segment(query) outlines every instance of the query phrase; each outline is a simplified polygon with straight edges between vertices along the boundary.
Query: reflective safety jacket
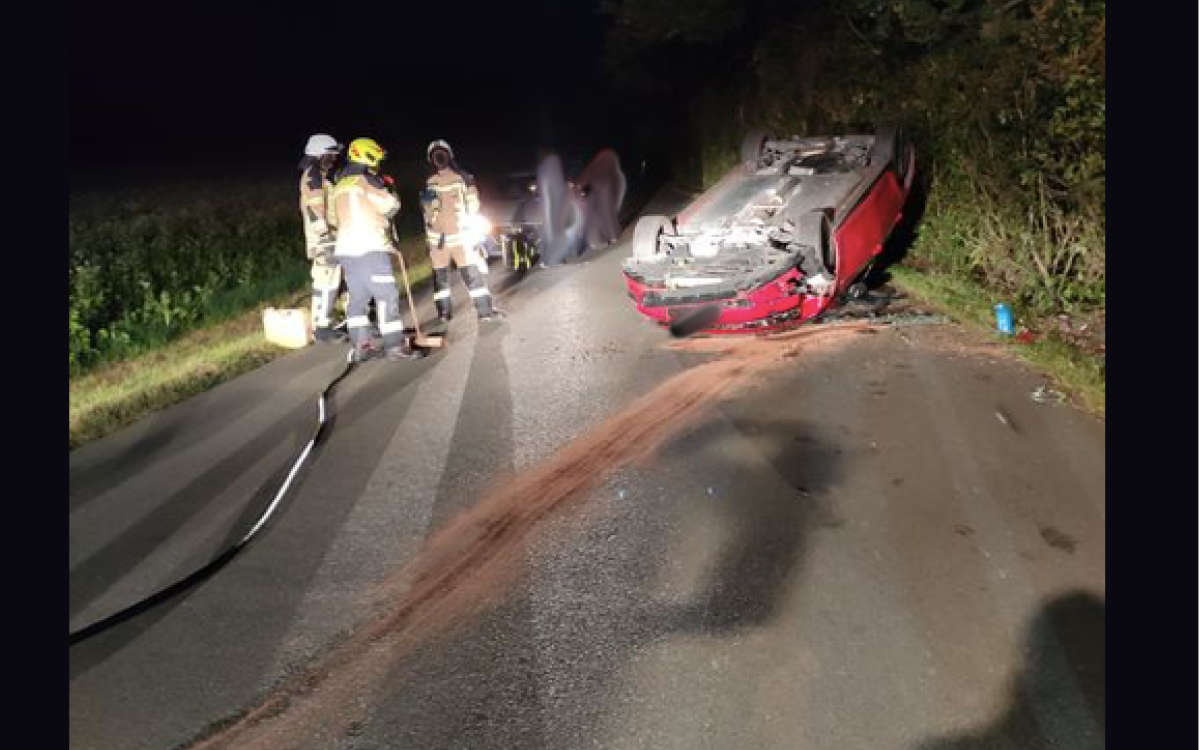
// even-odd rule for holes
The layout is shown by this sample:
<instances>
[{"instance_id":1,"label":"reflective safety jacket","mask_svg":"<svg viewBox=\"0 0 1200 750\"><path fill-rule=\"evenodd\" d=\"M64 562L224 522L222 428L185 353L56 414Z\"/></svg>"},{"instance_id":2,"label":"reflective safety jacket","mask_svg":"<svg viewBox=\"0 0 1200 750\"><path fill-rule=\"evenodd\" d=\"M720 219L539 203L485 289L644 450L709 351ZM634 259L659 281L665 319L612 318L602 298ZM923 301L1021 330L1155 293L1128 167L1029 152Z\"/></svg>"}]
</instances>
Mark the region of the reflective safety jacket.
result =
<instances>
[{"instance_id":1,"label":"reflective safety jacket","mask_svg":"<svg viewBox=\"0 0 1200 750\"><path fill-rule=\"evenodd\" d=\"M425 219L426 236L431 248L462 245L459 235L465 216L477 214L480 208L478 191L472 177L458 172L447 167L438 171L427 179L426 187L421 196L422 211Z\"/></svg>"},{"instance_id":2,"label":"reflective safety jacket","mask_svg":"<svg viewBox=\"0 0 1200 750\"><path fill-rule=\"evenodd\" d=\"M333 183L322 174L319 162L314 159L301 172L299 187L299 206L303 222L307 252L310 259L319 253L322 238L331 233L336 224L335 217L331 216L331 209Z\"/></svg>"},{"instance_id":3,"label":"reflective safety jacket","mask_svg":"<svg viewBox=\"0 0 1200 750\"><path fill-rule=\"evenodd\" d=\"M381 177L368 172L346 169L338 179L333 189L333 205L337 223L337 235L335 256L361 256L369 252L395 249L392 241L389 222L400 210L400 199L388 190Z\"/></svg>"}]
</instances>

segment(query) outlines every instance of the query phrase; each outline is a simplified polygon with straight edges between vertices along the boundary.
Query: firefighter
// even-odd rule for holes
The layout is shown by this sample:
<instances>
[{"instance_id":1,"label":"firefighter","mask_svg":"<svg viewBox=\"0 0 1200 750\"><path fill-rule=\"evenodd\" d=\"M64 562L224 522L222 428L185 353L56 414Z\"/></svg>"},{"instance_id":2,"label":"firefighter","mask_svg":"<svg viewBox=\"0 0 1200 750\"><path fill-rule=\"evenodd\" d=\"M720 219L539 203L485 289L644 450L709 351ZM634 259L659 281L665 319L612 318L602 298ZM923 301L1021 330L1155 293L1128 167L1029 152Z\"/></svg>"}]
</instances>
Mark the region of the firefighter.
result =
<instances>
[{"instance_id":1,"label":"firefighter","mask_svg":"<svg viewBox=\"0 0 1200 750\"><path fill-rule=\"evenodd\" d=\"M370 300L375 300L376 318L387 359L396 360L422 357L426 352L412 346L401 319L399 298L390 255L393 250L390 222L400 209L400 201L390 190L378 167L387 153L377 142L369 138L357 138L347 148L347 162L333 190L333 201L338 227L334 254L344 270L349 291L347 325L354 351L353 360L362 361L380 353L372 340L368 315Z\"/></svg>"},{"instance_id":2,"label":"firefighter","mask_svg":"<svg viewBox=\"0 0 1200 750\"><path fill-rule=\"evenodd\" d=\"M445 140L436 140L427 145L426 158L435 171L427 180L421 199L434 281L434 300L439 318L448 323L452 314L449 275L449 263L453 260L461 275L481 321L497 321L503 319L504 313L493 306L486 280L488 269L486 251L482 248L483 234L481 223L486 221L479 212L479 197L474 178L457 167L451 146Z\"/></svg>"},{"instance_id":3,"label":"firefighter","mask_svg":"<svg viewBox=\"0 0 1200 750\"><path fill-rule=\"evenodd\" d=\"M341 337L332 327L332 316L341 281L341 269L333 257L335 219L331 212L332 169L342 147L328 134L314 134L307 141L300 167L301 173L299 185L301 211L305 234L307 257L312 262L311 271L312 285L311 318L314 331L314 338L317 342L332 341Z\"/></svg>"}]
</instances>

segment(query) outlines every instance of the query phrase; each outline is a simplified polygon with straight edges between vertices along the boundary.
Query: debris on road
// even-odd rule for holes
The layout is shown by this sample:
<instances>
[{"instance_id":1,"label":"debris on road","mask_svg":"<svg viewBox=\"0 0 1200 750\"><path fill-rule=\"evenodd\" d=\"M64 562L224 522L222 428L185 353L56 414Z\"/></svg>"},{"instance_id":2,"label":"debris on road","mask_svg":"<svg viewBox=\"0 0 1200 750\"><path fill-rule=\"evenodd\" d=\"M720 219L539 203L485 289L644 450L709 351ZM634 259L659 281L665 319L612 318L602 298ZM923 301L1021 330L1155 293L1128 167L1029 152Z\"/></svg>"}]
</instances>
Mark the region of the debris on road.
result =
<instances>
[{"instance_id":1,"label":"debris on road","mask_svg":"<svg viewBox=\"0 0 1200 750\"><path fill-rule=\"evenodd\" d=\"M873 324L895 326L948 324L952 322L947 316L934 313L930 313L920 309L908 309L891 313L881 314L877 309L866 311L846 307L825 314L812 322L819 323L860 319L869 321Z\"/></svg>"},{"instance_id":2,"label":"debris on road","mask_svg":"<svg viewBox=\"0 0 1200 750\"><path fill-rule=\"evenodd\" d=\"M1040 534L1045 542L1050 546L1070 554L1074 554L1075 549L1077 542L1074 538L1051 526L1047 526L1040 529Z\"/></svg>"},{"instance_id":3,"label":"debris on road","mask_svg":"<svg viewBox=\"0 0 1200 750\"><path fill-rule=\"evenodd\" d=\"M1062 404L1066 402L1066 395L1062 392L1049 388L1044 384L1037 387L1031 394L1031 399L1038 403L1055 403Z\"/></svg>"},{"instance_id":4,"label":"debris on road","mask_svg":"<svg viewBox=\"0 0 1200 750\"><path fill-rule=\"evenodd\" d=\"M1006 413L1001 409L997 408L994 413L996 417L1002 424L1015 432L1017 431L1015 426Z\"/></svg>"},{"instance_id":5,"label":"debris on road","mask_svg":"<svg viewBox=\"0 0 1200 750\"><path fill-rule=\"evenodd\" d=\"M894 326L923 325L938 325L952 323L951 319L944 315L921 312L879 316L874 318L874 322Z\"/></svg>"}]
</instances>

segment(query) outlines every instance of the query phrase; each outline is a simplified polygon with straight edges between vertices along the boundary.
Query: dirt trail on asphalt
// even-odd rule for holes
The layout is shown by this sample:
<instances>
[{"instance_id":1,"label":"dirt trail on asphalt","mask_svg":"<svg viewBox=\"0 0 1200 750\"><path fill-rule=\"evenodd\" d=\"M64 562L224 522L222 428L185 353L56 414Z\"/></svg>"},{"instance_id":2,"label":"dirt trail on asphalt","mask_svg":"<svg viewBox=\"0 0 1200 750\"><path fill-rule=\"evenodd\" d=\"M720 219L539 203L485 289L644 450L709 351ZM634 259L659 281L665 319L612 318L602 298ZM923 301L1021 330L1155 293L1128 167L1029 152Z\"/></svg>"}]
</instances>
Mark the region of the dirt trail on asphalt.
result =
<instances>
[{"instance_id":1,"label":"dirt trail on asphalt","mask_svg":"<svg viewBox=\"0 0 1200 750\"><path fill-rule=\"evenodd\" d=\"M806 357L841 345L871 328L866 322L808 327L770 337L687 339L670 343L669 348L717 357L677 374L536 466L508 480L429 539L413 561L381 584L372 616L303 672L290 677L245 712L210 728L190 748L292 748L327 744L330 733L341 734L366 717L373 688L409 649L447 630L503 596L509 584L519 575L526 541L540 523L598 485L614 470L646 459L729 393L750 384L755 375L790 361L802 352Z\"/></svg>"}]
</instances>

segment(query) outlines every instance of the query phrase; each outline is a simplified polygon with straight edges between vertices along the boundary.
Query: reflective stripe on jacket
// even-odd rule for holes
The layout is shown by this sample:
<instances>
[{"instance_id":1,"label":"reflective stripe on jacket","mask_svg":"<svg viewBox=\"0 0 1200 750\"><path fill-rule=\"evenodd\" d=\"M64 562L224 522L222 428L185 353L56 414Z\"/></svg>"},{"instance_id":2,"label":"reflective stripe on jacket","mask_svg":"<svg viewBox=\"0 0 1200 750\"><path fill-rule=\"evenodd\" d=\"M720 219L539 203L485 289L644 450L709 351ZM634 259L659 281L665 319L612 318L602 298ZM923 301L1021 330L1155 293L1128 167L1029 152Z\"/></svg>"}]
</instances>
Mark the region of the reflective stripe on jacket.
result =
<instances>
[{"instance_id":1,"label":"reflective stripe on jacket","mask_svg":"<svg viewBox=\"0 0 1200 750\"><path fill-rule=\"evenodd\" d=\"M428 178L421 202L425 221L427 241L436 248L441 243L446 246L458 244L463 216L476 214L479 210L479 195L473 179L449 168L439 170Z\"/></svg>"},{"instance_id":2,"label":"reflective stripe on jacket","mask_svg":"<svg viewBox=\"0 0 1200 750\"><path fill-rule=\"evenodd\" d=\"M400 211L400 200L386 188L381 178L369 173L350 173L343 176L338 180L333 190L333 204L338 224L335 256L361 256L368 252L394 249L389 228L389 220Z\"/></svg>"},{"instance_id":3,"label":"reflective stripe on jacket","mask_svg":"<svg viewBox=\"0 0 1200 750\"><path fill-rule=\"evenodd\" d=\"M322 175L319 163L315 161L302 171L299 184L299 206L302 217L307 248L317 248L321 237L329 233L336 222L329 209L333 184Z\"/></svg>"}]
</instances>

